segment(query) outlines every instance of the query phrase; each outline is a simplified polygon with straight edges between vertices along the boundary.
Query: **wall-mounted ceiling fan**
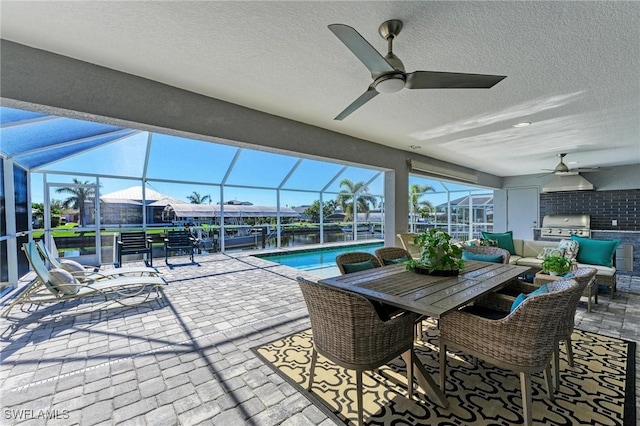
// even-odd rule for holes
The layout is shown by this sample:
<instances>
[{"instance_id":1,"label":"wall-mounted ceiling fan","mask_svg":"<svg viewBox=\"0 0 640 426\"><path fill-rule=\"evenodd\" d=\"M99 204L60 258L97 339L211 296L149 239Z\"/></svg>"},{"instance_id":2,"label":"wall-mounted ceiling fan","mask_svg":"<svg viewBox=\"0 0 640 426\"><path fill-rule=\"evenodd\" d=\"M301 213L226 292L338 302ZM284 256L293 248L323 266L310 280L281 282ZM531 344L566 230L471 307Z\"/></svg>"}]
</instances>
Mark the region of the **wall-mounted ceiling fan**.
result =
<instances>
[{"instance_id":1,"label":"wall-mounted ceiling fan","mask_svg":"<svg viewBox=\"0 0 640 426\"><path fill-rule=\"evenodd\" d=\"M338 115L334 120L342 120L380 93L394 93L404 88L415 89L483 88L491 88L507 76L428 71L418 71L407 73L402 62L392 51L392 43L404 26L400 20L389 20L380 25L378 31L382 38L388 41L388 53L384 57L374 48L352 27L341 24L332 24L328 27L352 52L369 70L374 81L363 94Z\"/></svg>"},{"instance_id":2,"label":"wall-mounted ceiling fan","mask_svg":"<svg viewBox=\"0 0 640 426\"><path fill-rule=\"evenodd\" d=\"M563 160L567 153L561 153L555 155L560 158L559 164L553 169L542 169L544 170L548 170L557 175L570 174L576 174L580 172L595 172L603 170L603 169L599 167L583 168L577 168L571 169L565 164Z\"/></svg>"}]
</instances>

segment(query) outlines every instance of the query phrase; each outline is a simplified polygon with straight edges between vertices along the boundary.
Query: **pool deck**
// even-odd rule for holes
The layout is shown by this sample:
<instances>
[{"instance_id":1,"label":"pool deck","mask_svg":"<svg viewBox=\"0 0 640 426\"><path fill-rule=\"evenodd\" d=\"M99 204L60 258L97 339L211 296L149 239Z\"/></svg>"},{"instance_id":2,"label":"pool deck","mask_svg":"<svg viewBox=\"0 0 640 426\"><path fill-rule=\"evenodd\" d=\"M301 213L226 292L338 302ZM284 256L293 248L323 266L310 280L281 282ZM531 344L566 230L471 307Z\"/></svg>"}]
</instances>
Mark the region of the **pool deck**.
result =
<instances>
[{"instance_id":1,"label":"pool deck","mask_svg":"<svg viewBox=\"0 0 640 426\"><path fill-rule=\"evenodd\" d=\"M17 311L11 320L0 320L2 358L0 369L2 424L55 425L329 425L334 423L252 353L251 348L309 327L306 306L294 277L302 275L312 279L314 275L251 256L252 251L226 254L196 255L196 263L191 265L187 257L173 257L171 268L158 261L158 268L170 283L163 299L128 308L110 306L97 300L90 303L64 302L29 313ZM617 297L612 301L604 294L590 315L586 313L586 302L581 302L576 319L577 328L640 342L640 277L620 276ZM42 409L58 416L46 421L36 418ZM14 320L28 321L11 334L11 327Z\"/></svg>"}]
</instances>

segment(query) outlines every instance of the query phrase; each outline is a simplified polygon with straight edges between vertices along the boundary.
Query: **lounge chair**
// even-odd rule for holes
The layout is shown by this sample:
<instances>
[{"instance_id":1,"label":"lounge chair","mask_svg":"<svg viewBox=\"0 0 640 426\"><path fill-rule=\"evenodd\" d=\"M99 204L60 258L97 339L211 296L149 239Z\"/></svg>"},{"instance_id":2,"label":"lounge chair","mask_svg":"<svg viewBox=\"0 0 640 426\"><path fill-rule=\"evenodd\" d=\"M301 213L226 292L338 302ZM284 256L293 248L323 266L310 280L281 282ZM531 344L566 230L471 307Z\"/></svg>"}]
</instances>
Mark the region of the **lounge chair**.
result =
<instances>
[{"instance_id":1,"label":"lounge chair","mask_svg":"<svg viewBox=\"0 0 640 426\"><path fill-rule=\"evenodd\" d=\"M100 294L107 300L111 300L121 305L126 306L136 305L145 302L155 290L158 297L162 297L162 288L168 284L162 277L154 276L116 277L112 279L103 279L92 281L79 282L67 271L56 268L49 270L38 253L35 242L24 243L22 247L29 262L37 277L3 312L0 316L7 317L14 306L28 304L55 303L66 300L78 299L93 296ZM143 296L132 300L134 301L126 304L127 299Z\"/></svg>"},{"instance_id":2,"label":"lounge chair","mask_svg":"<svg viewBox=\"0 0 640 426\"><path fill-rule=\"evenodd\" d=\"M414 244L414 239L417 234L415 233L397 233L397 237L400 241L404 249L408 251L412 256L413 258L417 259L421 258L422 252L420 247Z\"/></svg>"},{"instance_id":3,"label":"lounge chair","mask_svg":"<svg viewBox=\"0 0 640 426\"><path fill-rule=\"evenodd\" d=\"M135 274L141 275L160 276L160 274L156 268L148 267L135 267L115 268L111 270L100 270L88 269L74 261L67 260L59 261L47 248L42 240L36 242L37 249L44 261L49 264L49 269L57 268L66 270L78 280L82 282L87 281L93 281L103 279L111 279L119 276Z\"/></svg>"}]
</instances>

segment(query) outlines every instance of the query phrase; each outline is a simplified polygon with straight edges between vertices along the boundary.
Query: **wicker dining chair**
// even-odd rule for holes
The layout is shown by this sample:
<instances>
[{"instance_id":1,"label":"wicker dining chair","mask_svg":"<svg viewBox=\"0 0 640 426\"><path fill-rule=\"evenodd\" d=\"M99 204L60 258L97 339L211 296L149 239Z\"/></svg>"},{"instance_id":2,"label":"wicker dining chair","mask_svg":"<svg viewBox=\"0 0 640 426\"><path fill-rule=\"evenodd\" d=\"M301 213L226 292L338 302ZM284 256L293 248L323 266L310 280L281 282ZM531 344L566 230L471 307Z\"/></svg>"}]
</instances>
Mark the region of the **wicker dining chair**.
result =
<instances>
[{"instance_id":1,"label":"wicker dining chair","mask_svg":"<svg viewBox=\"0 0 640 426\"><path fill-rule=\"evenodd\" d=\"M582 267L572 271L571 278L577 281L580 291L577 291L575 303L571 302L561 317L559 326L556 333L557 341L554 350L553 366L554 388L556 392L560 385L559 376L559 345L564 342L567 356L567 362L570 367L574 367L574 363L571 338L574 329L576 312L580 297L586 294L589 298L591 293L590 286L595 285L595 278L597 273L597 269L590 267ZM527 294L536 290L540 286L520 281L513 281L506 290L507 293L492 293L483 297L475 305L497 311L508 312L518 293L523 293ZM590 289L585 292L588 287Z\"/></svg>"},{"instance_id":2,"label":"wicker dining chair","mask_svg":"<svg viewBox=\"0 0 640 426\"><path fill-rule=\"evenodd\" d=\"M406 260L411 260L412 256L410 252L403 248L397 247L384 247L376 250L375 255L382 266L386 265L400 263Z\"/></svg>"},{"instance_id":3,"label":"wicker dining chair","mask_svg":"<svg viewBox=\"0 0 640 426\"><path fill-rule=\"evenodd\" d=\"M412 259L411 254L406 249L398 247L383 247L375 251L375 254L382 266L384 266L401 262ZM421 340L424 331L423 326L423 321L428 317L422 314L417 320L415 325L416 339Z\"/></svg>"},{"instance_id":4,"label":"wicker dining chair","mask_svg":"<svg viewBox=\"0 0 640 426\"><path fill-rule=\"evenodd\" d=\"M349 273L349 266L356 264L362 264L371 261L371 264L376 268L381 266L380 262L376 256L372 254L364 252L359 252L349 252L338 255L335 260L341 274ZM359 268L367 268L364 265ZM356 266L353 268L358 269L358 267Z\"/></svg>"},{"instance_id":5,"label":"wicker dining chair","mask_svg":"<svg viewBox=\"0 0 640 426\"><path fill-rule=\"evenodd\" d=\"M476 254L489 255L502 255L502 264L509 264L510 256L510 251L497 247L491 246L463 246L461 250Z\"/></svg>"},{"instance_id":6,"label":"wicker dining chair","mask_svg":"<svg viewBox=\"0 0 640 426\"><path fill-rule=\"evenodd\" d=\"M532 425L532 400L531 377L533 373L544 372L547 393L550 400L554 399L551 377L551 360L558 345L556 332L568 310L576 310L571 305L576 303L582 291L577 281L570 279L563 279L546 284L549 292L527 298L515 309L502 319L491 319L468 312L464 309L447 314L440 319L440 383L444 393L446 381L446 351L448 347L457 349L502 368L518 372L521 382L524 425Z\"/></svg>"},{"instance_id":7,"label":"wicker dining chair","mask_svg":"<svg viewBox=\"0 0 640 426\"><path fill-rule=\"evenodd\" d=\"M597 273L597 269L589 267L584 267L574 270L571 279L575 280L578 284L578 289L574 295L575 301L571 301L561 317L556 335L557 341L554 350L554 363L553 367L556 392L560 385L559 378L559 344L564 341L567 355L567 359L569 366L574 367L573 355L571 337L574 330L576 312L578 303L586 288L594 282Z\"/></svg>"},{"instance_id":8,"label":"wicker dining chair","mask_svg":"<svg viewBox=\"0 0 640 426\"><path fill-rule=\"evenodd\" d=\"M313 348L310 375L307 390L312 391L318 354L344 368L356 370L358 424L363 425L363 389L362 378L363 372L376 369L401 355L407 365L407 389L409 398L413 398L413 324L418 315L406 312L387 321L381 321L368 298L353 293L335 289L298 277L298 282L303 294L309 313L313 338Z\"/></svg>"}]
</instances>

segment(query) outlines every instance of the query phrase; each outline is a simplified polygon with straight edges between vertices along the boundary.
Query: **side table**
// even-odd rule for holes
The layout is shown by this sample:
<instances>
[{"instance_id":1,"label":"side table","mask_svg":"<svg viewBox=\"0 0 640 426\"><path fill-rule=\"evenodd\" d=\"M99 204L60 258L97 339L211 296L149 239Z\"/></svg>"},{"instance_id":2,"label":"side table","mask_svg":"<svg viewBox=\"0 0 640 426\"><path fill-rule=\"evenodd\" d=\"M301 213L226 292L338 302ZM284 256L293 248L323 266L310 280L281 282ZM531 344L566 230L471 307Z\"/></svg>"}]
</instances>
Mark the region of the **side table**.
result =
<instances>
[{"instance_id":1,"label":"side table","mask_svg":"<svg viewBox=\"0 0 640 426\"><path fill-rule=\"evenodd\" d=\"M593 279L587 286L583 292L583 296L588 298L587 307L587 312L590 313L592 305L592 298L594 299L594 303L597 304L598 302L598 288ZM541 271L535 274L533 284L536 286L540 286L546 283L558 280L564 278L561 276L555 276L546 274Z\"/></svg>"}]
</instances>

